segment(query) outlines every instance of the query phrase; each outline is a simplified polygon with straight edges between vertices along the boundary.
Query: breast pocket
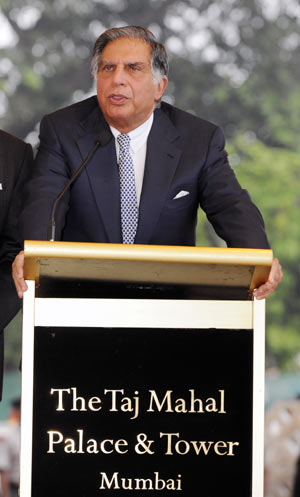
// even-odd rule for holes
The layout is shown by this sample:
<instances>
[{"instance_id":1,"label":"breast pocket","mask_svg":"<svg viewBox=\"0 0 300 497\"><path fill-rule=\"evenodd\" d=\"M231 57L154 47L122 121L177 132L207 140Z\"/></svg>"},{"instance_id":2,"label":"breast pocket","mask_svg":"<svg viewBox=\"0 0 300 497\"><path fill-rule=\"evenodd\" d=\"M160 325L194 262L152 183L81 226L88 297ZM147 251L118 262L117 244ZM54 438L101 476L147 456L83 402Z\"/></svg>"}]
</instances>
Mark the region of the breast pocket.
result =
<instances>
[{"instance_id":1,"label":"breast pocket","mask_svg":"<svg viewBox=\"0 0 300 497\"><path fill-rule=\"evenodd\" d=\"M172 210L177 210L186 208L196 200L196 198L195 191L193 191L189 188L184 188L180 189L174 190L173 191L168 200L166 206L167 209Z\"/></svg>"}]
</instances>

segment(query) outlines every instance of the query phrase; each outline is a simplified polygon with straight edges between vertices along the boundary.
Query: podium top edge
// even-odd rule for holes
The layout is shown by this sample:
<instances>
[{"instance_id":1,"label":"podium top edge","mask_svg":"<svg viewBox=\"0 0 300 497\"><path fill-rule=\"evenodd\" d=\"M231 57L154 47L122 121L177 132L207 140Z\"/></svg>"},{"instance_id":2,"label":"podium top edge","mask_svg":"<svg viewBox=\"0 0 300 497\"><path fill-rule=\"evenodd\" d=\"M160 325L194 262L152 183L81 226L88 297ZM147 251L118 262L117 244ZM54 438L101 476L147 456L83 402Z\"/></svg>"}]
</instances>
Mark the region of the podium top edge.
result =
<instances>
[{"instance_id":1,"label":"podium top edge","mask_svg":"<svg viewBox=\"0 0 300 497\"><path fill-rule=\"evenodd\" d=\"M141 261L185 263L242 265L259 266L271 266L273 259L273 250L264 249L227 248L211 247L175 246L153 245L128 245L122 244L100 243L66 242L38 241L26 240L24 246L25 259L54 258L82 259L132 261Z\"/></svg>"}]
</instances>

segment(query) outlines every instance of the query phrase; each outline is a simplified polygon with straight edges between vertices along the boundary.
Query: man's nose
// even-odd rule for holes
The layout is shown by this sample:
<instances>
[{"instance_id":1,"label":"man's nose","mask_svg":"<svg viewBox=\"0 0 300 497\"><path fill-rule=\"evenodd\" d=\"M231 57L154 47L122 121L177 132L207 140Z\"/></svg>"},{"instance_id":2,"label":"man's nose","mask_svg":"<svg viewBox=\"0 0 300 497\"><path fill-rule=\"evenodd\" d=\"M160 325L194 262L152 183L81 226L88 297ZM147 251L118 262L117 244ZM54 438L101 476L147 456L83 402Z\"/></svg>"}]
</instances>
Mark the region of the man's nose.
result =
<instances>
[{"instance_id":1,"label":"man's nose","mask_svg":"<svg viewBox=\"0 0 300 497\"><path fill-rule=\"evenodd\" d=\"M125 70L123 66L117 66L114 71L113 76L113 80L114 84L119 85L125 85L127 81L126 77L126 73Z\"/></svg>"}]
</instances>

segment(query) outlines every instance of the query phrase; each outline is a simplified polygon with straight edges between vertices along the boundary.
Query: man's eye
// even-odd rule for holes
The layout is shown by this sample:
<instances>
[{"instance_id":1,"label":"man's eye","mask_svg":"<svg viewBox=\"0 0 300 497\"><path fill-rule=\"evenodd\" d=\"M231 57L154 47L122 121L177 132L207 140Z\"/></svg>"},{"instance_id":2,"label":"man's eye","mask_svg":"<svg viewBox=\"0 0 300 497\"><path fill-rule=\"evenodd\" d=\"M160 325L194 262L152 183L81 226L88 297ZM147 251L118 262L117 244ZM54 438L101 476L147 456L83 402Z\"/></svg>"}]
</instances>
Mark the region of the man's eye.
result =
<instances>
[{"instance_id":1,"label":"man's eye","mask_svg":"<svg viewBox=\"0 0 300 497\"><path fill-rule=\"evenodd\" d=\"M113 67L115 66L111 65L106 65L102 67L102 70L105 71L109 71L113 70Z\"/></svg>"},{"instance_id":2,"label":"man's eye","mask_svg":"<svg viewBox=\"0 0 300 497\"><path fill-rule=\"evenodd\" d=\"M132 64L134 65L129 65L130 70L134 71L132 72L140 71L141 69L142 68L138 65Z\"/></svg>"}]
</instances>

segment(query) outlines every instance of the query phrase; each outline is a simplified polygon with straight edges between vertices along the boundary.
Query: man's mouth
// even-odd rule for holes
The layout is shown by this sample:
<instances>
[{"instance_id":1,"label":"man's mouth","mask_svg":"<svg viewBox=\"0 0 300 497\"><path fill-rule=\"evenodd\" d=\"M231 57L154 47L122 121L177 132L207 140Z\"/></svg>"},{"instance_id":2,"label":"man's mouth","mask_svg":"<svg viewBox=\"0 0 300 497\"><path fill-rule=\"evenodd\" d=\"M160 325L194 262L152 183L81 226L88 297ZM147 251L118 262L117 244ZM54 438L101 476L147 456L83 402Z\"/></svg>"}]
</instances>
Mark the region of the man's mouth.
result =
<instances>
[{"instance_id":1,"label":"man's mouth","mask_svg":"<svg viewBox=\"0 0 300 497\"><path fill-rule=\"evenodd\" d=\"M129 99L126 96L118 94L113 94L108 97L108 98L110 102L117 105L123 104Z\"/></svg>"}]
</instances>

